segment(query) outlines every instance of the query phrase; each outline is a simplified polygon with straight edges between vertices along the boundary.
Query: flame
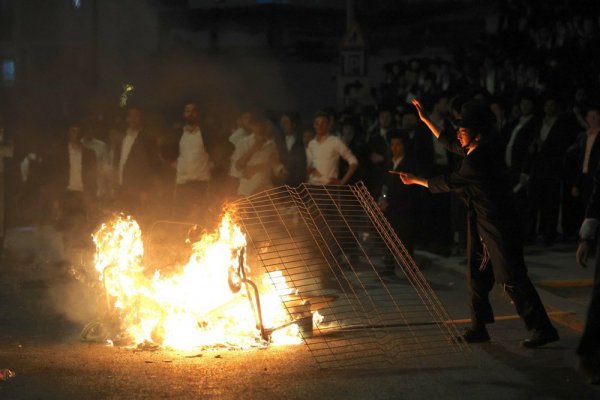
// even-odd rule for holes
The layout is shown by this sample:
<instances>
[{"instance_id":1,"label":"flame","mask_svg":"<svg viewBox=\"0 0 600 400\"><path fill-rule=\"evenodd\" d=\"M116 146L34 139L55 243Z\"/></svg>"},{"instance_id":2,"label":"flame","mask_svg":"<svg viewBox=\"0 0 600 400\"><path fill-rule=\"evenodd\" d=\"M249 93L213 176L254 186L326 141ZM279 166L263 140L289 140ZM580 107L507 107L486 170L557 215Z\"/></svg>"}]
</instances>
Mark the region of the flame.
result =
<instances>
[{"instance_id":1,"label":"flame","mask_svg":"<svg viewBox=\"0 0 600 400\"><path fill-rule=\"evenodd\" d=\"M246 246L246 237L233 219L233 212L226 211L217 230L210 234L204 234L199 241L192 244L192 253L187 263L175 275L163 276L158 268L154 271L143 264L144 250L141 231L137 222L130 217L116 216L108 223L103 224L93 236L96 247L95 268L104 287L109 311L118 317L120 329L135 344L150 343L187 351L196 347L221 345L242 347L255 345L260 339L260 332L257 327L256 308L250 304L255 294L246 292L246 285L241 285L239 292L233 293L229 285L230 271L239 269L239 254ZM265 328L286 327L272 331L271 344L297 343L301 341L298 326L292 322L282 303L281 296L292 293L280 270L264 275L262 281L258 283L263 322ZM248 266L244 265L246 274L250 272Z\"/></svg>"}]
</instances>

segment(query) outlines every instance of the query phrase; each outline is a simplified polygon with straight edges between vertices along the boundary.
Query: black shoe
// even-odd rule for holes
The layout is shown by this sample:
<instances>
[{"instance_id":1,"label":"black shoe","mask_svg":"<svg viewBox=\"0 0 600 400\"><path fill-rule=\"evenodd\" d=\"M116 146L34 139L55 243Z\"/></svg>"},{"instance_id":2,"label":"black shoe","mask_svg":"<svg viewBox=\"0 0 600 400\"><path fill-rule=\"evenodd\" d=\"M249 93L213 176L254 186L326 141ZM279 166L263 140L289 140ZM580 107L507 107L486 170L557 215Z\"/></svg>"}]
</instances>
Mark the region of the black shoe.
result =
<instances>
[{"instance_id":1,"label":"black shoe","mask_svg":"<svg viewBox=\"0 0 600 400\"><path fill-rule=\"evenodd\" d=\"M463 334L463 335L457 337L457 340L468 343L484 343L490 341L490 337L485 327L478 327L476 328L467 328Z\"/></svg>"},{"instance_id":2,"label":"black shoe","mask_svg":"<svg viewBox=\"0 0 600 400\"><path fill-rule=\"evenodd\" d=\"M556 330L553 327L542 330L535 330L532 335L531 338L523 340L521 343L521 345L527 348L536 348L559 340L559 336Z\"/></svg>"}]
</instances>

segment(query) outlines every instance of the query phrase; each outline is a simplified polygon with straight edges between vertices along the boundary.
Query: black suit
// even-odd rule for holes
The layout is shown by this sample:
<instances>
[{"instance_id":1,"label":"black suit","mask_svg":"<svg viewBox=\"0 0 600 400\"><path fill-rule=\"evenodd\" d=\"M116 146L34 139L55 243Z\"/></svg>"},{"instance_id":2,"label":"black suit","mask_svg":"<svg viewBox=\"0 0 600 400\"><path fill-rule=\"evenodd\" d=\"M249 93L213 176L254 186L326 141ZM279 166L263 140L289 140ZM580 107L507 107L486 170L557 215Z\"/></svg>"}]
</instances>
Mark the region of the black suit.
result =
<instances>
[{"instance_id":1,"label":"black suit","mask_svg":"<svg viewBox=\"0 0 600 400\"><path fill-rule=\"evenodd\" d=\"M600 134L597 135L593 143L588 164L588 173L583 173L583 166L585 155L586 142L588 136L584 134L579 137L577 141L578 166L576 186L580 193L581 200L585 206L592 193L594 181L594 172L600 161Z\"/></svg>"},{"instance_id":2,"label":"black suit","mask_svg":"<svg viewBox=\"0 0 600 400\"><path fill-rule=\"evenodd\" d=\"M150 139L143 132L139 132L132 145L122 171L122 181L119 187L119 198L123 206L127 208L137 209L141 205L140 200L140 195L150 191L154 182L158 161L158 155ZM123 138L115 150L115 155L114 159L116 171L119 171L123 142L126 138Z\"/></svg>"},{"instance_id":3,"label":"black suit","mask_svg":"<svg viewBox=\"0 0 600 400\"><path fill-rule=\"evenodd\" d=\"M380 130L376 128L369 136L367 143L367 159L366 180L366 184L369 191L374 198L378 198L380 195L386 172L386 166L391 156L390 148L387 133L385 137L381 135ZM373 162L371 159L371 154L377 154L384 158L378 162Z\"/></svg>"},{"instance_id":4,"label":"black suit","mask_svg":"<svg viewBox=\"0 0 600 400\"><path fill-rule=\"evenodd\" d=\"M86 218L89 202L96 196L97 180L97 164L96 157L94 152L82 146L78 146L81 150L81 175L83 187L83 191L73 190L68 188L71 170L69 144L62 144L60 148L53 152L54 157L52 165L55 165L54 174L51 183L53 198L58 201L60 211L58 220L60 228L67 232L67 239L85 238L79 230L84 228L84 219Z\"/></svg>"},{"instance_id":5,"label":"black suit","mask_svg":"<svg viewBox=\"0 0 600 400\"><path fill-rule=\"evenodd\" d=\"M437 176L429 180L429 190L433 193L453 191L467 204L468 214L468 257L472 320L476 324L484 324L493 322L494 318L489 298L489 293L495 282L502 284L514 303L517 311L529 329L543 330L550 329L551 323L545 311L538 294L528 276L523 254L523 245L520 237L521 229L507 179L501 147L496 140L491 139L481 142L476 149L467 155L456 141L440 136L440 141L451 151L463 157L458 170L448 175Z\"/></svg>"},{"instance_id":6,"label":"black suit","mask_svg":"<svg viewBox=\"0 0 600 400\"><path fill-rule=\"evenodd\" d=\"M287 177L283 183L293 187L297 186L306 181L306 151L302 140L299 135L295 134L295 141L290 150L287 149L285 134L280 133L274 138L278 149L280 161L285 167L288 173Z\"/></svg>"},{"instance_id":7,"label":"black suit","mask_svg":"<svg viewBox=\"0 0 600 400\"><path fill-rule=\"evenodd\" d=\"M70 167L69 146L67 144L53 152L54 159L52 165L54 165L54 175L51 183L55 192L60 194L66 190L69 183ZM91 197L95 196L97 187L97 165L95 153L91 150L81 146L82 156L82 177L83 189L86 196Z\"/></svg>"},{"instance_id":8,"label":"black suit","mask_svg":"<svg viewBox=\"0 0 600 400\"><path fill-rule=\"evenodd\" d=\"M539 233L543 234L546 242L551 244L555 238L560 208L561 192L561 181L563 174L563 162L566 150L572 142L570 134L571 130L566 118L558 117L550 129L546 138L542 142L541 133L541 126L530 147L531 153L530 164L528 168L530 177L530 205L531 215L528 223L532 225L531 231L534 232L539 215Z\"/></svg>"},{"instance_id":9,"label":"black suit","mask_svg":"<svg viewBox=\"0 0 600 400\"><path fill-rule=\"evenodd\" d=\"M415 225L416 221L415 216L416 203L418 200L418 187L404 185L396 174L391 174L386 172L384 176L384 184L387 189L387 193L385 199L388 205L385 211L385 215L396 232L409 253L413 254ZM391 159L387 164L385 169L390 170L414 173L416 172L416 164L413 158L405 157L395 168Z\"/></svg>"},{"instance_id":10,"label":"black suit","mask_svg":"<svg viewBox=\"0 0 600 400\"><path fill-rule=\"evenodd\" d=\"M534 139L539 132L539 122L537 118L533 116L522 125L515 137L510 152L511 165L509 167L509 177L511 185L518 183L520 174L528 172L527 168L529 165L529 158L530 156L529 149ZM504 146L505 150L509 143L514 130L518 127L519 121L514 121L507 130L508 136L504 137Z\"/></svg>"}]
</instances>

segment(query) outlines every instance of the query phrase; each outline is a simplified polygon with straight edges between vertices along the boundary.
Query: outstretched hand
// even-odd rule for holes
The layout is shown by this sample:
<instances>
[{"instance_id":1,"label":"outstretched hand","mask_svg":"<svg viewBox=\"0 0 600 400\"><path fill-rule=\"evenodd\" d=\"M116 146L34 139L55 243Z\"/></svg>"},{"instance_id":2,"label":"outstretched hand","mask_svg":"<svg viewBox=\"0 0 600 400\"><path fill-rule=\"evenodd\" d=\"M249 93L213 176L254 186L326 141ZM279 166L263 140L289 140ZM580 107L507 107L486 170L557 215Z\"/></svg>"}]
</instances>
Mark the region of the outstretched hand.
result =
<instances>
[{"instance_id":1,"label":"outstretched hand","mask_svg":"<svg viewBox=\"0 0 600 400\"><path fill-rule=\"evenodd\" d=\"M416 98L411 101L411 102L415 107L421 120L421 121L425 122L426 118L424 114L423 107L419 100L416 99Z\"/></svg>"},{"instance_id":2,"label":"outstretched hand","mask_svg":"<svg viewBox=\"0 0 600 400\"><path fill-rule=\"evenodd\" d=\"M391 174L398 175L399 177L405 185L409 185L416 184L417 182L417 177L412 174L404 172L395 171L389 170L391 171L387 171Z\"/></svg>"}]
</instances>

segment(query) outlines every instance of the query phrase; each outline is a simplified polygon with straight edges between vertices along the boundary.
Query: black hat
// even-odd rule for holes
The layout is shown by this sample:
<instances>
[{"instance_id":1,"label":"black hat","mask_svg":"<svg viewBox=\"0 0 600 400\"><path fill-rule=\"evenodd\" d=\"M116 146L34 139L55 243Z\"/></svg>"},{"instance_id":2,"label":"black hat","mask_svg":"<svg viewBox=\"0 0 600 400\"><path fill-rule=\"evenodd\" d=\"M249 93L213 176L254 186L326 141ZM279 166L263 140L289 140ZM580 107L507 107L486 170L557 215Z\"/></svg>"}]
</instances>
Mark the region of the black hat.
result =
<instances>
[{"instance_id":1,"label":"black hat","mask_svg":"<svg viewBox=\"0 0 600 400\"><path fill-rule=\"evenodd\" d=\"M457 127L462 127L479 134L485 135L493 133L495 126L495 117L487 103L482 101L470 101L462 105L461 112L462 118L454 122Z\"/></svg>"}]
</instances>

